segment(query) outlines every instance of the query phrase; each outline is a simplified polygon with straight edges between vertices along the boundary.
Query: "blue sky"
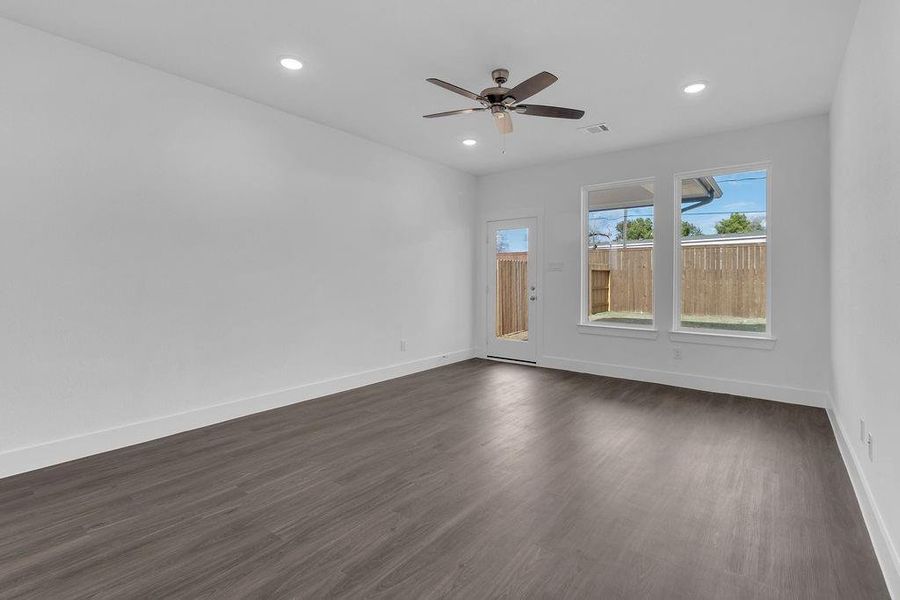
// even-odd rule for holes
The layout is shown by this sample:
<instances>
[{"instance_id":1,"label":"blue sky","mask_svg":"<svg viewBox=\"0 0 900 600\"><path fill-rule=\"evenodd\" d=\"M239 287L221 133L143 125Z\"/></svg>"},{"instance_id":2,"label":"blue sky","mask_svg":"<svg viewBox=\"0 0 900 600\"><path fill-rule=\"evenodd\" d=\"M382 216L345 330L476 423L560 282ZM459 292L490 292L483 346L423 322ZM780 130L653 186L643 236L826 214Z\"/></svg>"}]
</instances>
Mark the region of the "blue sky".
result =
<instances>
[{"instance_id":1,"label":"blue sky","mask_svg":"<svg viewBox=\"0 0 900 600\"><path fill-rule=\"evenodd\" d=\"M688 211L683 214L683 219L701 228L703 234L715 234L715 223L726 218L733 212L742 212L751 218L759 217L765 220L766 212L766 171L750 171L714 177L723 192L721 197L707 204ZM616 210L592 211L590 215L591 230L616 237L616 225L624 219L624 212L621 208ZM629 208L628 219L640 217L653 217L653 207ZM606 239L600 235L595 241L602 243Z\"/></svg>"},{"instance_id":2,"label":"blue sky","mask_svg":"<svg viewBox=\"0 0 900 600\"><path fill-rule=\"evenodd\" d=\"M590 227L591 231L597 232L603 234L592 241L601 244L615 239L617 235L617 224L623 221L625 217L625 209L613 209L611 210L592 211L589 213ZM653 216L653 206L639 207L627 209L627 214L629 221L642 217L647 218Z\"/></svg>"},{"instance_id":3,"label":"blue sky","mask_svg":"<svg viewBox=\"0 0 900 600\"><path fill-rule=\"evenodd\" d=\"M498 251L502 243L506 245L504 251L511 252L523 252L528 250L528 228L521 228L519 229L506 229L497 231L497 239Z\"/></svg>"},{"instance_id":4,"label":"blue sky","mask_svg":"<svg viewBox=\"0 0 900 600\"><path fill-rule=\"evenodd\" d=\"M766 201L766 171L750 171L714 177L723 192L722 196L708 204L683 213L683 218L701 228L704 234L715 234L715 223L727 217L733 212L744 212L749 218L759 217L765 219ZM615 237L616 231L616 223L623 219L625 212L621 209L600 211L591 211L590 216L591 228L596 231L607 233ZM527 229L498 230L498 244L505 243L509 252L527 251ZM653 207L628 208L628 219L653 216Z\"/></svg>"},{"instance_id":5,"label":"blue sky","mask_svg":"<svg viewBox=\"0 0 900 600\"><path fill-rule=\"evenodd\" d=\"M759 217L765 220L766 212L766 171L751 171L714 177L723 192L722 197L708 204L689 211L683 214L683 219L692 223L701 228L704 234L715 234L715 223L727 217L733 212L742 212L751 218Z\"/></svg>"}]
</instances>

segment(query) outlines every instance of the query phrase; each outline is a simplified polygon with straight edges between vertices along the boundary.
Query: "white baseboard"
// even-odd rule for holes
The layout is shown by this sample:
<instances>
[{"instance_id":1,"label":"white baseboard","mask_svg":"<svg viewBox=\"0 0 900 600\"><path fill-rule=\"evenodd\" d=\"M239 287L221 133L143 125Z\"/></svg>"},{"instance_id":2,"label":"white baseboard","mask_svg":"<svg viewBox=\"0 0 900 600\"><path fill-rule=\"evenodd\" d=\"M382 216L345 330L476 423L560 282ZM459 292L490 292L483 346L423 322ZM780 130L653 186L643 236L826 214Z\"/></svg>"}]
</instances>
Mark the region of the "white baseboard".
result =
<instances>
[{"instance_id":1,"label":"white baseboard","mask_svg":"<svg viewBox=\"0 0 900 600\"><path fill-rule=\"evenodd\" d=\"M839 449L849 475L877 557L883 573L891 598L900 599L900 555L889 534L860 464L852 442L853 438L848 436L832 408L828 408L827 413L835 434Z\"/></svg>"},{"instance_id":2,"label":"white baseboard","mask_svg":"<svg viewBox=\"0 0 900 600\"><path fill-rule=\"evenodd\" d=\"M822 408L828 407L828 392L823 390L814 390L698 375L604 363L591 362L561 357L547 356L538 359L538 365L546 367L631 380L650 382L685 388L743 396Z\"/></svg>"},{"instance_id":3,"label":"white baseboard","mask_svg":"<svg viewBox=\"0 0 900 600\"><path fill-rule=\"evenodd\" d=\"M403 376L475 357L475 349L466 349L312 383L166 416L27 447L17 448L0 453L0 478L143 442L283 406Z\"/></svg>"}]
</instances>

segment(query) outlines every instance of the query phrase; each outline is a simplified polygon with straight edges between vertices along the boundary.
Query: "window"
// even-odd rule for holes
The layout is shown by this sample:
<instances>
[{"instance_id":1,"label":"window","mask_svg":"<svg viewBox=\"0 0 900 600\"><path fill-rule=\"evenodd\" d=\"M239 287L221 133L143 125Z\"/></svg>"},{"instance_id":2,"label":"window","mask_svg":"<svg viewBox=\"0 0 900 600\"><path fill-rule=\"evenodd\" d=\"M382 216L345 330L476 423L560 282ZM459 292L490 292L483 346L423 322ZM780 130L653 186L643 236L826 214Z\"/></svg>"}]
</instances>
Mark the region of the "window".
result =
<instances>
[{"instance_id":1,"label":"window","mask_svg":"<svg viewBox=\"0 0 900 600\"><path fill-rule=\"evenodd\" d=\"M582 190L583 232L582 325L652 328L654 321L653 284L654 204L654 181L649 179L622 183L587 186Z\"/></svg>"},{"instance_id":2,"label":"window","mask_svg":"<svg viewBox=\"0 0 900 600\"><path fill-rule=\"evenodd\" d=\"M676 330L767 337L770 333L768 227L769 171L767 165L742 169L676 176L677 210L681 217L675 229L677 270L675 291L676 305L675 316Z\"/></svg>"}]
</instances>

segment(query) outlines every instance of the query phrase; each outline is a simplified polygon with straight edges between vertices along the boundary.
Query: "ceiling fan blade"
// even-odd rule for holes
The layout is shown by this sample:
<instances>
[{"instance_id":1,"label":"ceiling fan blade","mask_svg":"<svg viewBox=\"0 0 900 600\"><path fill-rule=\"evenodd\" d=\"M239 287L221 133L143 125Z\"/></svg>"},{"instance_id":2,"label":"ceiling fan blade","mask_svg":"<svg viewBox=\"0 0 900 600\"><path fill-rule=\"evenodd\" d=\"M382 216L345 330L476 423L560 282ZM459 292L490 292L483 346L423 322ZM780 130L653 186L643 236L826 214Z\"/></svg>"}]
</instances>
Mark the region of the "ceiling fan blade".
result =
<instances>
[{"instance_id":1,"label":"ceiling fan blade","mask_svg":"<svg viewBox=\"0 0 900 600\"><path fill-rule=\"evenodd\" d=\"M443 112L425 115L422 116L425 118L431 118L448 116L462 114L466 114L478 111L482 111L487 109L480 107L478 108L473 108L457 110Z\"/></svg>"},{"instance_id":2,"label":"ceiling fan blade","mask_svg":"<svg viewBox=\"0 0 900 600\"><path fill-rule=\"evenodd\" d=\"M515 107L517 113L528 115L537 116L558 118L571 119L581 119L586 111L574 109L559 107L539 105L519 105Z\"/></svg>"},{"instance_id":3,"label":"ceiling fan blade","mask_svg":"<svg viewBox=\"0 0 900 600\"><path fill-rule=\"evenodd\" d=\"M497 112L493 114L494 119L493 119L499 133L502 134L510 134L513 130L513 126L511 116L508 112L502 111L504 112Z\"/></svg>"},{"instance_id":4,"label":"ceiling fan blade","mask_svg":"<svg viewBox=\"0 0 900 600\"><path fill-rule=\"evenodd\" d=\"M515 101L520 102L550 86L558 80L556 76L548 72L544 71L520 83L505 94L505 98L513 98Z\"/></svg>"},{"instance_id":5,"label":"ceiling fan blade","mask_svg":"<svg viewBox=\"0 0 900 600\"><path fill-rule=\"evenodd\" d=\"M439 79L433 78L428 78L427 81L438 86L461 95L476 101L480 101L481 97L474 93Z\"/></svg>"}]
</instances>

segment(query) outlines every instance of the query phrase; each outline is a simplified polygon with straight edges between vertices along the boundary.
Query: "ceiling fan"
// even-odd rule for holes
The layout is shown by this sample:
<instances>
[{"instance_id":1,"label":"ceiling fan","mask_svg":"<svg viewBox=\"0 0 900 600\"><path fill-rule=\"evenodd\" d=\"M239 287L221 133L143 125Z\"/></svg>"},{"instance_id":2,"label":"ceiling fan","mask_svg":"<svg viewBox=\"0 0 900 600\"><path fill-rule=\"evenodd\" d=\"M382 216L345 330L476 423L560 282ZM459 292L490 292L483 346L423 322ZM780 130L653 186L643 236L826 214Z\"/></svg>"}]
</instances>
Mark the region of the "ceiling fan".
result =
<instances>
[{"instance_id":1,"label":"ceiling fan","mask_svg":"<svg viewBox=\"0 0 900 600\"><path fill-rule=\"evenodd\" d=\"M484 89L479 95L436 78L428 78L427 81L480 103L481 107L464 109L424 115L424 118L434 118L489 110L494 119L494 123L501 134L511 133L513 129L511 117L512 112L527 115L568 119L580 119L584 114L584 110L531 104L518 104L559 80L555 75L545 71L530 78L510 89L502 86L508 79L509 73L507 69L499 68L492 71L491 76L497 86Z\"/></svg>"}]
</instances>

